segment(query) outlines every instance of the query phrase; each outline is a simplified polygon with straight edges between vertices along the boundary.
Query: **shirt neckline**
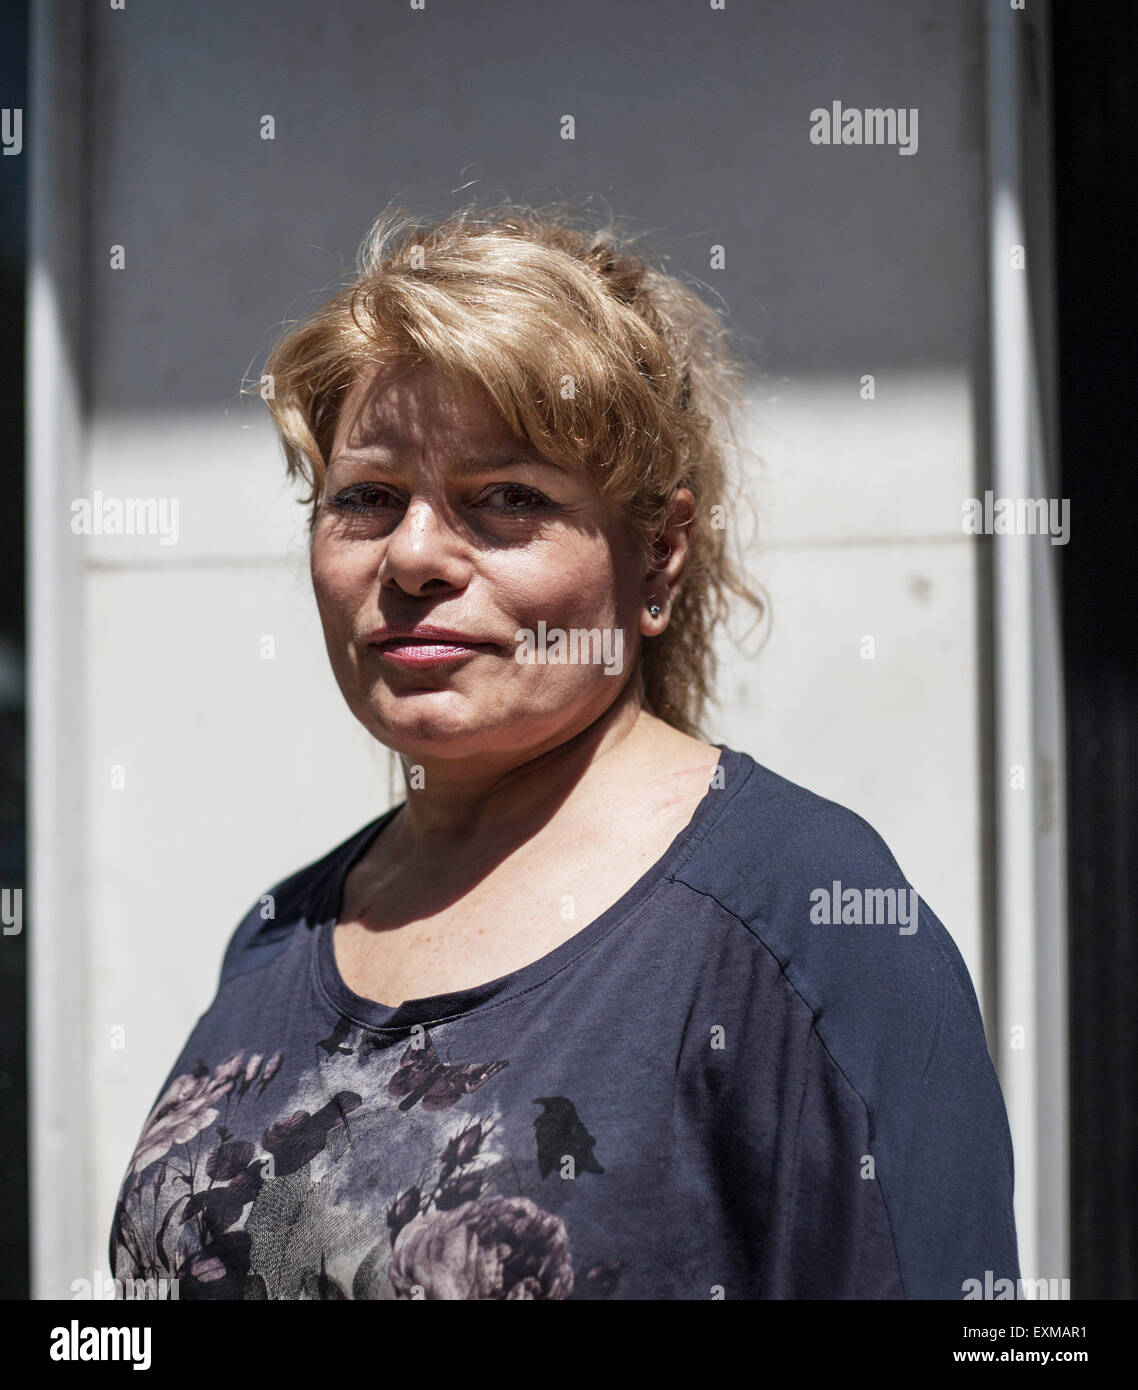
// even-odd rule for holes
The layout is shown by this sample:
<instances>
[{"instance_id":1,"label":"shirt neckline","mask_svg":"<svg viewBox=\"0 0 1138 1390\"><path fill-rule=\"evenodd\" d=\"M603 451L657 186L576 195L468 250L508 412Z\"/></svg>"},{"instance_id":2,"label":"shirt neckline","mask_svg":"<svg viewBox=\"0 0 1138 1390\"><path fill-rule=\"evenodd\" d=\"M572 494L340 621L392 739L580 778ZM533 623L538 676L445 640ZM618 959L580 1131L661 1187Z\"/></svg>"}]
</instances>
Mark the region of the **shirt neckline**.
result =
<instances>
[{"instance_id":1,"label":"shirt neckline","mask_svg":"<svg viewBox=\"0 0 1138 1390\"><path fill-rule=\"evenodd\" d=\"M399 803L360 831L346 846L345 854L326 881L312 941L312 972L315 989L338 1014L371 1031L402 1032L415 1025L438 1024L514 997L549 980L596 945L640 906L664 882L671 878L748 778L750 758L722 744L715 744L721 750L717 770L722 770L723 786L710 785L689 820L658 859L611 906L576 933L534 961L514 971L469 988L406 1000L392 1007L357 994L345 983L335 959L333 935L342 903L343 886L349 872L404 803Z\"/></svg>"}]
</instances>

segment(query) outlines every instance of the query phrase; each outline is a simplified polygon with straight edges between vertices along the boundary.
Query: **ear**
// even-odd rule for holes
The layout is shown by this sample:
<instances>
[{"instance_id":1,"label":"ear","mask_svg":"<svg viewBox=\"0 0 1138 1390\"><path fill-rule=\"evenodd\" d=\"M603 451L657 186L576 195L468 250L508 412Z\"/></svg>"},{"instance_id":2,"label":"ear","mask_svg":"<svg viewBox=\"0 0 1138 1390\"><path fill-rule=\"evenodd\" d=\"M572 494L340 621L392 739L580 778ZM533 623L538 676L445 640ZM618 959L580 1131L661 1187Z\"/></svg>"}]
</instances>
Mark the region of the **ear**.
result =
<instances>
[{"instance_id":1,"label":"ear","mask_svg":"<svg viewBox=\"0 0 1138 1390\"><path fill-rule=\"evenodd\" d=\"M653 564L644 581L639 630L643 636L657 636L665 630L670 620L670 612L678 593L687 562L695 520L694 494L687 488L677 488L673 493L664 525L653 544ZM659 613L654 615L650 610L653 605L659 608Z\"/></svg>"}]
</instances>

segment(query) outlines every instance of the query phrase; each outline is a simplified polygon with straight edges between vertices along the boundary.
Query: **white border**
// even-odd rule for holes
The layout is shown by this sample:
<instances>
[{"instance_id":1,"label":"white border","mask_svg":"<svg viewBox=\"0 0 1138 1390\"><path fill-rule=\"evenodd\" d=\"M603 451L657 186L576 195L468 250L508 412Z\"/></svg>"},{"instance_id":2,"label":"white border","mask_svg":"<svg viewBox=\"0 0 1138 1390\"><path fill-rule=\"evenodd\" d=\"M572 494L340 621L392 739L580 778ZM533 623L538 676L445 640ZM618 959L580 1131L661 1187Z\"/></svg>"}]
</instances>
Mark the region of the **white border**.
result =
<instances>
[{"instance_id":1,"label":"white border","mask_svg":"<svg viewBox=\"0 0 1138 1390\"><path fill-rule=\"evenodd\" d=\"M68 525L70 499L82 495L83 430L79 380L82 279L80 273L83 112L81 7L43 0L30 8L29 119L25 121L29 174L27 322L27 626L29 650L29 880L25 918L29 939L29 1167L32 1297L65 1298L87 1263L90 1182L86 995L90 979L83 963L87 919L83 848L84 771L83 554Z\"/></svg>"},{"instance_id":2,"label":"white border","mask_svg":"<svg viewBox=\"0 0 1138 1390\"><path fill-rule=\"evenodd\" d=\"M1066 831L1064 697L1057 557L1048 537L993 537L997 938L997 1028L994 1048L1011 1124L1016 1166L1015 1204L1022 1278L1069 1279ZM1030 24L1044 65L1050 40L1043 19L989 0L987 32L987 92L992 488L998 498L1050 497L1058 494L1057 444L1054 426L1054 307L1049 161L1049 92L1028 92L1023 54ZM1010 252L1015 244L1026 248L1027 269L1013 269ZM1016 764L1026 769L1026 790L1015 790L1009 772ZM1023 1028L1022 1046L1012 1046L1012 1029Z\"/></svg>"}]
</instances>

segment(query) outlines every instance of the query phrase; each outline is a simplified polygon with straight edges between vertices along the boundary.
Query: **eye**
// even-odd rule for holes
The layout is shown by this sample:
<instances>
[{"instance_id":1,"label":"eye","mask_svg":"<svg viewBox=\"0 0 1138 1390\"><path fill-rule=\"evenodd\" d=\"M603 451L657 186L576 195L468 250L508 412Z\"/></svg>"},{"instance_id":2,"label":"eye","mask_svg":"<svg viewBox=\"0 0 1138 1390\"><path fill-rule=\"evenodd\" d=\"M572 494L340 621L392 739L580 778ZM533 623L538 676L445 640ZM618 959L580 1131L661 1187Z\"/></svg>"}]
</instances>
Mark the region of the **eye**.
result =
<instances>
[{"instance_id":1,"label":"eye","mask_svg":"<svg viewBox=\"0 0 1138 1390\"><path fill-rule=\"evenodd\" d=\"M519 512L548 508L553 505L549 498L535 488L511 482L499 484L485 490L481 495L476 505L493 503L497 510Z\"/></svg>"},{"instance_id":2,"label":"eye","mask_svg":"<svg viewBox=\"0 0 1138 1390\"><path fill-rule=\"evenodd\" d=\"M375 483L356 483L341 490L327 501L328 506L337 510L360 514L368 514L380 508L400 505L390 489Z\"/></svg>"}]
</instances>

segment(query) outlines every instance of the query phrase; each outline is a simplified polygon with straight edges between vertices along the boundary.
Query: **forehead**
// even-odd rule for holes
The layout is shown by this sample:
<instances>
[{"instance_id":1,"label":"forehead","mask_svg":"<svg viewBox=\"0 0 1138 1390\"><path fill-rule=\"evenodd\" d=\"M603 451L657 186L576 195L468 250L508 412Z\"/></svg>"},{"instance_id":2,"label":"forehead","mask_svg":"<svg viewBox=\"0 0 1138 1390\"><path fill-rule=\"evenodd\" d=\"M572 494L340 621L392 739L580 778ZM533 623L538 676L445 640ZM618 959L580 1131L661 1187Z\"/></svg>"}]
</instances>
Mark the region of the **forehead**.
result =
<instances>
[{"instance_id":1,"label":"forehead","mask_svg":"<svg viewBox=\"0 0 1138 1390\"><path fill-rule=\"evenodd\" d=\"M413 450L429 441L436 444L446 440L468 444L519 444L487 396L476 388L453 383L434 367L427 365L406 369L379 368L365 371L350 389L342 405L333 442L333 452Z\"/></svg>"}]
</instances>

